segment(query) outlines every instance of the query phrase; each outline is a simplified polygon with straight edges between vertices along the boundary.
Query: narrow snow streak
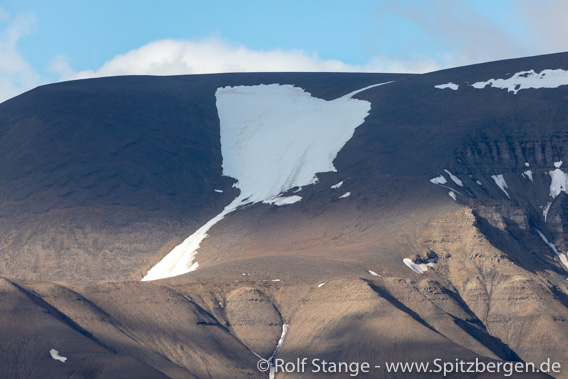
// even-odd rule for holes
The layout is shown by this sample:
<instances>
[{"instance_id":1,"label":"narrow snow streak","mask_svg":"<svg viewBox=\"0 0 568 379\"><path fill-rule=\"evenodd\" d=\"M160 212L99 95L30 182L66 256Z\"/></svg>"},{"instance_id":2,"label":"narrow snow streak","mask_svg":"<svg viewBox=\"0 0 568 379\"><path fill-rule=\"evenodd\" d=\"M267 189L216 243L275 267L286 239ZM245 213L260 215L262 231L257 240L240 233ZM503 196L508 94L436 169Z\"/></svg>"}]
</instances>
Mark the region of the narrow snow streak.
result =
<instances>
[{"instance_id":1,"label":"narrow snow streak","mask_svg":"<svg viewBox=\"0 0 568 379\"><path fill-rule=\"evenodd\" d=\"M296 196L282 197L278 197L274 199L269 201L265 201L265 203L272 204L278 206L287 205L295 203L301 200L303 198L300 196L294 195Z\"/></svg>"},{"instance_id":2,"label":"narrow snow streak","mask_svg":"<svg viewBox=\"0 0 568 379\"><path fill-rule=\"evenodd\" d=\"M288 325L289 324L283 324L282 327L282 333L280 338L274 351L270 357L269 357L268 361L270 365L269 379L273 379L275 376L275 368L273 362L274 358L281 348L282 344L283 343L287 333Z\"/></svg>"},{"instance_id":3,"label":"narrow snow streak","mask_svg":"<svg viewBox=\"0 0 568 379\"><path fill-rule=\"evenodd\" d=\"M433 86L438 89L450 89L455 91L458 90L459 86L459 85L452 82L448 82L450 83L442 84Z\"/></svg>"},{"instance_id":4,"label":"narrow snow streak","mask_svg":"<svg viewBox=\"0 0 568 379\"><path fill-rule=\"evenodd\" d=\"M352 194L349 192L347 192L338 198L342 199L340 198L346 198L350 196Z\"/></svg>"},{"instance_id":5,"label":"narrow snow streak","mask_svg":"<svg viewBox=\"0 0 568 379\"><path fill-rule=\"evenodd\" d=\"M343 181L340 181L340 182L336 184L331 186L330 188L332 189L336 189L340 188L343 184Z\"/></svg>"},{"instance_id":6,"label":"narrow snow streak","mask_svg":"<svg viewBox=\"0 0 568 379\"><path fill-rule=\"evenodd\" d=\"M59 354L59 351L52 348L49 352L51 356L54 360L58 360L64 363L66 362L67 358L68 357L64 357Z\"/></svg>"},{"instance_id":7,"label":"narrow snow streak","mask_svg":"<svg viewBox=\"0 0 568 379\"><path fill-rule=\"evenodd\" d=\"M499 175L493 175L491 176L494 181L499 188L506 194L509 199L510 199L510 197L505 188L509 188L508 187L504 178L502 174L497 174Z\"/></svg>"},{"instance_id":8,"label":"narrow snow streak","mask_svg":"<svg viewBox=\"0 0 568 379\"><path fill-rule=\"evenodd\" d=\"M541 230L536 229L538 233L545 243L556 253L560 260L565 266L568 270L568 260L565 255L559 252L555 246L555 245L548 241L546 237L539 231Z\"/></svg>"},{"instance_id":9,"label":"narrow snow streak","mask_svg":"<svg viewBox=\"0 0 568 379\"><path fill-rule=\"evenodd\" d=\"M372 85L356 90L343 96L342 98L351 98L356 95L369 89L384 85L392 83L394 81L388 81L390 82L385 82Z\"/></svg>"},{"instance_id":10,"label":"narrow snow streak","mask_svg":"<svg viewBox=\"0 0 568 379\"><path fill-rule=\"evenodd\" d=\"M457 190L456 190L451 187L445 185L447 182L446 178L445 178L442 173L440 176L430 179L430 182L445 188L449 189L450 191L448 194L456 201L457 201L455 193L462 194ZM445 170L449 175L452 181L456 184L462 187L463 187L463 182L458 178L452 174L447 170Z\"/></svg>"},{"instance_id":11,"label":"narrow snow streak","mask_svg":"<svg viewBox=\"0 0 568 379\"><path fill-rule=\"evenodd\" d=\"M544 221L547 222L547 216L551 206L552 202L548 202L546 206L544 207L543 211Z\"/></svg>"},{"instance_id":12,"label":"narrow snow streak","mask_svg":"<svg viewBox=\"0 0 568 379\"><path fill-rule=\"evenodd\" d=\"M568 85L568 71L560 69L547 69L537 73L533 70L519 72L507 79L492 79L482 82L477 82L471 85L475 88L482 89L488 85L495 88L506 89L510 92L517 94L520 90L532 88L534 89L543 88L556 88L564 85Z\"/></svg>"},{"instance_id":13,"label":"narrow snow streak","mask_svg":"<svg viewBox=\"0 0 568 379\"><path fill-rule=\"evenodd\" d=\"M148 272L142 281L155 280L179 275L195 270L199 266L195 259L200 244L208 235L209 229L240 206L256 203L279 205L291 204L301 200L301 196L284 196L290 189L317 183L316 173L336 171L333 162L338 153L353 135L356 128L363 123L371 108L371 104L367 101L352 98L355 94L388 83L381 83L363 88L331 101L313 97L302 89L291 85L272 84L268 85L227 87L218 88L215 95L220 124L221 150L223 158L223 175L237 179L235 186L241 193L218 214L176 247Z\"/></svg>"},{"instance_id":14,"label":"narrow snow streak","mask_svg":"<svg viewBox=\"0 0 568 379\"><path fill-rule=\"evenodd\" d=\"M459 186L463 187L463 182L456 176L452 174L449 170L445 169L444 171L448 174L453 182Z\"/></svg>"}]
</instances>

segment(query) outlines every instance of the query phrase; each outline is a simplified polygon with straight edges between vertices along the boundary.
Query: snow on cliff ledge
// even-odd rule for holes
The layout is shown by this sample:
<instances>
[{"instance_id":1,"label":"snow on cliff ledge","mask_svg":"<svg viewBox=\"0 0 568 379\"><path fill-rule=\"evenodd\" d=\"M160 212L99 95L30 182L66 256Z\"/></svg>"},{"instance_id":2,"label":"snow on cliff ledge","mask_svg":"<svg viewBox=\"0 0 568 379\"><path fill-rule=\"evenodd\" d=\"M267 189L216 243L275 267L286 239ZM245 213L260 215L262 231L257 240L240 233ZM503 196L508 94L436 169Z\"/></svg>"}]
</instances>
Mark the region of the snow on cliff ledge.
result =
<instances>
[{"instance_id":1,"label":"snow on cliff ledge","mask_svg":"<svg viewBox=\"0 0 568 379\"><path fill-rule=\"evenodd\" d=\"M568 71L560 69L547 69L537 73L533 70L519 72L507 79L493 79L483 82L477 82L471 85L475 88L482 89L488 85L495 88L506 89L510 92L517 94L518 91L531 88L556 88L563 85L568 85Z\"/></svg>"},{"instance_id":2,"label":"snow on cliff ledge","mask_svg":"<svg viewBox=\"0 0 568 379\"><path fill-rule=\"evenodd\" d=\"M210 220L182 243L176 247L148 272L143 281L160 279L180 275L194 270L199 266L194 260L201 242L205 239L210 228L240 206L259 202L278 205L291 204L301 200L300 196L284 197L284 193L292 188L306 186L317 182L316 173L336 171L332 163L340 150L353 135L356 128L363 123L371 108L369 101L353 99L354 94L385 83L381 83L358 90L331 101L316 98L302 89L291 85L272 84L268 85L225 87L216 89L216 102L220 123L221 148L223 159L223 175L236 179L240 194L219 214Z\"/></svg>"}]
</instances>

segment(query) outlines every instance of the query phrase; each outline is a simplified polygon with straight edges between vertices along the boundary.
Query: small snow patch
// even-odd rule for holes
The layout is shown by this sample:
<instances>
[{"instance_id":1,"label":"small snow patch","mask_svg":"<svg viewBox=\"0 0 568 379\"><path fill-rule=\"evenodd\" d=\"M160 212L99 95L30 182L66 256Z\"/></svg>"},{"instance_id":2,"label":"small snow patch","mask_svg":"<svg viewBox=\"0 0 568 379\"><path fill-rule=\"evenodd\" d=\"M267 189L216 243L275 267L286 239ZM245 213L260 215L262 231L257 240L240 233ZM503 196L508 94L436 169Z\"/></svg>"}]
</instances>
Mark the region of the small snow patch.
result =
<instances>
[{"instance_id":1,"label":"small snow patch","mask_svg":"<svg viewBox=\"0 0 568 379\"><path fill-rule=\"evenodd\" d=\"M458 90L459 86L460 85L450 82L445 84L435 85L434 87L438 89L447 89Z\"/></svg>"},{"instance_id":2,"label":"small snow patch","mask_svg":"<svg viewBox=\"0 0 568 379\"><path fill-rule=\"evenodd\" d=\"M563 163L563 161L557 161L559 162L555 162L554 165L556 168L560 168Z\"/></svg>"},{"instance_id":3,"label":"small snow patch","mask_svg":"<svg viewBox=\"0 0 568 379\"><path fill-rule=\"evenodd\" d=\"M461 187L463 187L463 182L449 171L447 169L443 170L448 173L452 181L456 184Z\"/></svg>"},{"instance_id":4,"label":"small snow patch","mask_svg":"<svg viewBox=\"0 0 568 379\"><path fill-rule=\"evenodd\" d=\"M67 359L67 357L64 357L59 354L59 351L52 348L49 352L51 356L54 360L58 360L64 363Z\"/></svg>"},{"instance_id":5,"label":"small snow patch","mask_svg":"<svg viewBox=\"0 0 568 379\"><path fill-rule=\"evenodd\" d=\"M274 280L270 280L273 282L280 282L280 279L272 279Z\"/></svg>"},{"instance_id":6,"label":"small snow patch","mask_svg":"<svg viewBox=\"0 0 568 379\"><path fill-rule=\"evenodd\" d=\"M223 193L223 190L217 189L215 189L215 192L219 193Z\"/></svg>"},{"instance_id":7,"label":"small snow patch","mask_svg":"<svg viewBox=\"0 0 568 379\"><path fill-rule=\"evenodd\" d=\"M375 272L371 270L368 270L369 273L374 276L381 276Z\"/></svg>"},{"instance_id":8,"label":"small snow patch","mask_svg":"<svg viewBox=\"0 0 568 379\"><path fill-rule=\"evenodd\" d=\"M481 182L478 180L476 180L476 182L479 186L483 186Z\"/></svg>"},{"instance_id":9,"label":"small snow patch","mask_svg":"<svg viewBox=\"0 0 568 379\"><path fill-rule=\"evenodd\" d=\"M551 176L550 195L553 199L557 197L561 192L567 192L567 175L561 170L557 167L554 171L549 171L549 175Z\"/></svg>"},{"instance_id":10,"label":"small snow patch","mask_svg":"<svg viewBox=\"0 0 568 379\"><path fill-rule=\"evenodd\" d=\"M336 189L340 188L343 184L343 181L340 181L340 182L336 184L331 186L330 188L332 189Z\"/></svg>"},{"instance_id":11,"label":"small snow patch","mask_svg":"<svg viewBox=\"0 0 568 379\"><path fill-rule=\"evenodd\" d=\"M338 198L342 199L340 198L346 198L350 196L350 192L347 192Z\"/></svg>"},{"instance_id":12,"label":"small snow patch","mask_svg":"<svg viewBox=\"0 0 568 379\"><path fill-rule=\"evenodd\" d=\"M527 170L522 173L523 177L528 177L532 182L533 180L533 175L532 170Z\"/></svg>"},{"instance_id":13,"label":"small snow patch","mask_svg":"<svg viewBox=\"0 0 568 379\"><path fill-rule=\"evenodd\" d=\"M527 167L531 167L530 166L529 162L525 162L525 166Z\"/></svg>"},{"instance_id":14,"label":"small snow patch","mask_svg":"<svg viewBox=\"0 0 568 379\"><path fill-rule=\"evenodd\" d=\"M432 179L430 179L430 182L434 184L440 185L448 183L447 182L447 181L443 175L441 175Z\"/></svg>"},{"instance_id":15,"label":"small snow patch","mask_svg":"<svg viewBox=\"0 0 568 379\"><path fill-rule=\"evenodd\" d=\"M449 195L453 200L457 202L457 197L455 193L453 191L449 191L448 195L449 193Z\"/></svg>"},{"instance_id":16,"label":"small snow patch","mask_svg":"<svg viewBox=\"0 0 568 379\"><path fill-rule=\"evenodd\" d=\"M319 284L318 283L318 288L320 288L327 283L324 282Z\"/></svg>"},{"instance_id":17,"label":"small snow patch","mask_svg":"<svg viewBox=\"0 0 568 379\"><path fill-rule=\"evenodd\" d=\"M502 174L498 174L500 175L493 175L491 176L493 180L494 180L496 184L507 196L510 200L510 197L505 188L509 188L508 187Z\"/></svg>"},{"instance_id":18,"label":"small snow patch","mask_svg":"<svg viewBox=\"0 0 568 379\"><path fill-rule=\"evenodd\" d=\"M403 263L407 265L411 270L421 275L426 271L420 266L422 265L418 265L408 258L404 258L403 261ZM425 267L427 266L425 265L424 265Z\"/></svg>"}]
</instances>

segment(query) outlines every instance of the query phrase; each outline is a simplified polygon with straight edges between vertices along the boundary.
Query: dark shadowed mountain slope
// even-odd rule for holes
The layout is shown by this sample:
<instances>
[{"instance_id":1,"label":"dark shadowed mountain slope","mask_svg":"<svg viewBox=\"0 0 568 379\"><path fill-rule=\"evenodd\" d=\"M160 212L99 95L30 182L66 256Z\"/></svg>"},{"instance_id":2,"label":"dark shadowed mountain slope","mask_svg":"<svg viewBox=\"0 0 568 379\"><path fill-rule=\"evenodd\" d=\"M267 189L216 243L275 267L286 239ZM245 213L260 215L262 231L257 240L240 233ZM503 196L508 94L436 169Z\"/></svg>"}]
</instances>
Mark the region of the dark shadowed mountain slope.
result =
<instances>
[{"instance_id":1,"label":"dark shadowed mountain slope","mask_svg":"<svg viewBox=\"0 0 568 379\"><path fill-rule=\"evenodd\" d=\"M255 367L259 358L292 361L301 358L381 364L368 377L443 377L437 372L406 374L386 373L384 362L480 361L485 362L558 362L563 369L550 375L567 378L568 264L566 234L568 176L563 172L568 156L567 84L552 88L523 88L527 84L540 87L549 80L568 84L568 54L556 54L456 68L422 75L352 74L234 74L169 77L127 77L84 80L41 87L0 105L0 275L6 278L1 289L12 300L2 303L2 325L15 324L23 332L39 336L33 349L10 333L1 348L7 362L17 362L3 368L6 376L26 376L28 367L71 377L73 372L87 372L86 377L112 377L114 372L155 372L171 377L268 377ZM266 84L292 84L327 102L374 84L387 83L354 94L353 98L370 102L369 114L332 161L336 170L317 174L317 182L290 188L280 195L286 200L300 195L302 200L282 206L257 202L228 213L209 229L194 258L200 267L183 275L150 282L138 281L168 252L218 214L240 194L233 178L223 176L220 116L216 102L217 88ZM69 359L65 364L49 357L51 347ZM297 373L277 373L275 377L309 377ZM455 373L456 377L492 377L488 375ZM332 138L322 124L321 139ZM511 84L511 90L496 87Z\"/></svg>"},{"instance_id":2,"label":"dark shadowed mountain slope","mask_svg":"<svg viewBox=\"0 0 568 379\"><path fill-rule=\"evenodd\" d=\"M200 225L220 211L237 192L230 187L234 180L222 176L218 118L215 106L215 91L219 86L270 83L295 83L323 98L337 97L358 88L404 76L375 74L316 74L246 74L167 77L127 77L77 81L41 87L0 105L0 183L0 228L2 235L0 268L16 277L47 279L139 279L148 268ZM214 189L225 190L223 196L216 193Z\"/></svg>"}]
</instances>

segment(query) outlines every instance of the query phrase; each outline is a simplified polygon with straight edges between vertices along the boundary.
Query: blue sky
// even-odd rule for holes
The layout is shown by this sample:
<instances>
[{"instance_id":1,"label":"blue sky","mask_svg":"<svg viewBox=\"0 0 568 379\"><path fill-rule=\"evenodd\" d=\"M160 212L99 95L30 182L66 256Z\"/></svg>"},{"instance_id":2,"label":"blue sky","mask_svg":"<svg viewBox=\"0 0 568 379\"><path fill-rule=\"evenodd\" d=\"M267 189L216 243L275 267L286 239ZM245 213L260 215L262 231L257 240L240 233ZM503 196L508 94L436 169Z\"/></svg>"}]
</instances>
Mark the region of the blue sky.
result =
<instances>
[{"instance_id":1,"label":"blue sky","mask_svg":"<svg viewBox=\"0 0 568 379\"><path fill-rule=\"evenodd\" d=\"M265 0L261 1L181 0L96 1L78 0L0 0L0 101L41 84L86 77L131 74L172 74L239 71L342 71L425 72L443 68L500 59L563 51L568 50L568 30L563 19L568 10L568 2L561 0L362 0L351 1L323 0Z\"/></svg>"}]
</instances>

